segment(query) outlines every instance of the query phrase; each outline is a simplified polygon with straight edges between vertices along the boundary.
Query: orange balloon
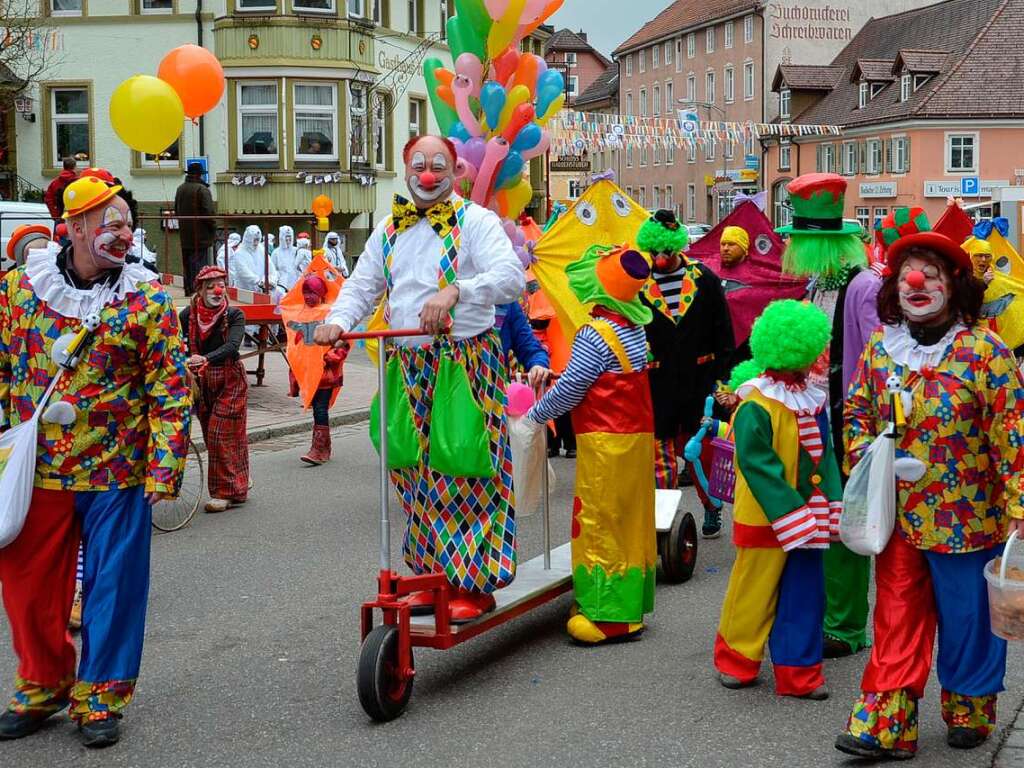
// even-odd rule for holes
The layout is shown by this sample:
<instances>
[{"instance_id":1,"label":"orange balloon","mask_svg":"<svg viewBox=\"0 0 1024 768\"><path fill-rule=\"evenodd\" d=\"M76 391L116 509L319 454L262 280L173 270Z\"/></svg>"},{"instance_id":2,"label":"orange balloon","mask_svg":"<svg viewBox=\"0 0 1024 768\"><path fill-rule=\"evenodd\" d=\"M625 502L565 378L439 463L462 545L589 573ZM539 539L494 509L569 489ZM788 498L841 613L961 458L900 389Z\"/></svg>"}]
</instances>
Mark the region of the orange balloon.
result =
<instances>
[{"instance_id":1,"label":"orange balloon","mask_svg":"<svg viewBox=\"0 0 1024 768\"><path fill-rule=\"evenodd\" d=\"M333 211L333 201L327 196L322 194L313 199L311 206L311 211L319 218L328 218Z\"/></svg>"},{"instance_id":2,"label":"orange balloon","mask_svg":"<svg viewBox=\"0 0 1024 768\"><path fill-rule=\"evenodd\" d=\"M450 107L455 108L455 101L454 94L450 86L442 84L440 84L437 89L437 95Z\"/></svg>"},{"instance_id":3,"label":"orange balloon","mask_svg":"<svg viewBox=\"0 0 1024 768\"><path fill-rule=\"evenodd\" d=\"M443 68L439 68L435 71L435 75L439 83L446 86L451 86L454 80L455 74L453 71Z\"/></svg>"},{"instance_id":4,"label":"orange balloon","mask_svg":"<svg viewBox=\"0 0 1024 768\"><path fill-rule=\"evenodd\" d=\"M526 54L521 57L515 76L513 87L517 85L522 85L528 88L532 97L536 97L536 90L539 68L539 58L532 54Z\"/></svg>"},{"instance_id":5,"label":"orange balloon","mask_svg":"<svg viewBox=\"0 0 1024 768\"><path fill-rule=\"evenodd\" d=\"M157 76L172 86L182 100L185 115L194 120L215 108L223 95L225 87L225 78L223 68L214 54L207 49L191 44L186 44L173 49L160 61Z\"/></svg>"}]
</instances>

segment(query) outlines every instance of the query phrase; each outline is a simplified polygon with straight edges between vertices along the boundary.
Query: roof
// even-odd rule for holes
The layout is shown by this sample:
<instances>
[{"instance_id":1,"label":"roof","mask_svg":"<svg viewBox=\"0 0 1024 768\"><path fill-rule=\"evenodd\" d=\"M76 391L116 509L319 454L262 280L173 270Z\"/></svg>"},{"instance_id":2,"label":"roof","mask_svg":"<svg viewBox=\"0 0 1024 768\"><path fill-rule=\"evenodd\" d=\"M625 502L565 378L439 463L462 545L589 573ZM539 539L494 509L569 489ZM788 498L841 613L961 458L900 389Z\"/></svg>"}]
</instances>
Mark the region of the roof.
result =
<instances>
[{"instance_id":1,"label":"roof","mask_svg":"<svg viewBox=\"0 0 1024 768\"><path fill-rule=\"evenodd\" d=\"M994 117L1024 117L1024 50L1019 45L1019 31L1024 25L1024 0L947 0L939 3L883 18L870 20L831 64L843 68L844 74L833 90L792 119L794 123L842 125L849 128L914 119ZM892 56L903 51L927 51L933 66L936 52L953 51L941 64L941 69L904 102L900 102L900 83L889 83L862 109L858 109L858 85L851 80L855 69L866 62L890 61L890 74L884 80L891 80ZM1006 75L997 79L992 78L993 66ZM867 64L874 74L874 64Z\"/></svg>"},{"instance_id":2,"label":"roof","mask_svg":"<svg viewBox=\"0 0 1024 768\"><path fill-rule=\"evenodd\" d=\"M774 79L772 89L778 91L783 83L791 90L832 90L837 84L844 74L845 68L827 65L796 65L784 64L779 66Z\"/></svg>"},{"instance_id":3,"label":"roof","mask_svg":"<svg viewBox=\"0 0 1024 768\"><path fill-rule=\"evenodd\" d=\"M758 9L761 0L676 0L614 50L613 57L644 45L695 27L699 27L715 21Z\"/></svg>"},{"instance_id":4,"label":"roof","mask_svg":"<svg viewBox=\"0 0 1024 768\"><path fill-rule=\"evenodd\" d=\"M572 106L577 109L581 109L586 106L597 105L605 101L617 102L619 81L619 65L614 63L581 94L574 100Z\"/></svg>"},{"instance_id":5,"label":"roof","mask_svg":"<svg viewBox=\"0 0 1024 768\"><path fill-rule=\"evenodd\" d=\"M897 74L903 70L914 73L936 73L941 71L950 53L946 51L938 51L905 49L900 51L894 63L893 74Z\"/></svg>"},{"instance_id":6,"label":"roof","mask_svg":"<svg viewBox=\"0 0 1024 768\"><path fill-rule=\"evenodd\" d=\"M860 59L856 64L851 75L851 80L854 82L868 81L873 82L889 82L894 79L893 70L894 61L890 59Z\"/></svg>"},{"instance_id":7,"label":"roof","mask_svg":"<svg viewBox=\"0 0 1024 768\"><path fill-rule=\"evenodd\" d=\"M591 53L599 58L606 66L611 64L610 60L590 45L584 32L575 32L566 28L557 31L546 41L544 49L545 55L551 52L561 51Z\"/></svg>"}]
</instances>

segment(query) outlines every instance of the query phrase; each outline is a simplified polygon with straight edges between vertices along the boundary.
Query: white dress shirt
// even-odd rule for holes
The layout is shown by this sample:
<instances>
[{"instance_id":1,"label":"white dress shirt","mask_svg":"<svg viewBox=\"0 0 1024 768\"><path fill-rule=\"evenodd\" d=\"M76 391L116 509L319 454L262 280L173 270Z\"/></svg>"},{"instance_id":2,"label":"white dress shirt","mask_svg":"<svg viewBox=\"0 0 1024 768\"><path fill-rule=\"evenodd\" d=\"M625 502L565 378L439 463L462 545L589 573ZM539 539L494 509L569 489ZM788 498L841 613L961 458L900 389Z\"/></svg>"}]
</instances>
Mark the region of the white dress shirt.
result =
<instances>
[{"instance_id":1,"label":"white dress shirt","mask_svg":"<svg viewBox=\"0 0 1024 768\"><path fill-rule=\"evenodd\" d=\"M525 273L496 214L480 205L467 205L464 214L457 273L459 299L454 311L453 338L460 340L477 336L495 326L495 305L515 301L525 288ZM426 302L438 292L443 243L424 217L416 224L398 236L392 254L393 289L390 298L390 328L420 328L419 313ZM383 242L390 217L380 222L371 235L351 276L345 283L325 322L349 331L369 316L387 287L383 266ZM427 343L430 338L421 336L395 340L400 344L411 346Z\"/></svg>"}]
</instances>

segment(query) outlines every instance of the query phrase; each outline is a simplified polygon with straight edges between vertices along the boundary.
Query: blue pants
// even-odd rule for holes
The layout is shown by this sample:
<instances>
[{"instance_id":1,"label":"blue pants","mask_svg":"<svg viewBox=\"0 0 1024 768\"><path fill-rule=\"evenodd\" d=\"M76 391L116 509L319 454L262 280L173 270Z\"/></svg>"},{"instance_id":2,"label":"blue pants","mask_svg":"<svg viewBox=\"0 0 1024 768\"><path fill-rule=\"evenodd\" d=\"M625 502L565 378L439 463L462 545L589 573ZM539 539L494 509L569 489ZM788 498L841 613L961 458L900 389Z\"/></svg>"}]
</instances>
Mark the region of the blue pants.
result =
<instances>
[{"instance_id":1,"label":"blue pants","mask_svg":"<svg viewBox=\"0 0 1024 768\"><path fill-rule=\"evenodd\" d=\"M769 652L778 677L780 668L791 668L789 672L798 676L820 676L823 653L823 626L825 607L824 572L824 549L796 549L788 553L780 585L775 619L769 637Z\"/></svg>"},{"instance_id":2,"label":"blue pants","mask_svg":"<svg viewBox=\"0 0 1024 768\"><path fill-rule=\"evenodd\" d=\"M335 389L329 388L322 388L317 390L311 403L314 421L314 426L329 426L329 411L331 398Z\"/></svg>"}]
</instances>

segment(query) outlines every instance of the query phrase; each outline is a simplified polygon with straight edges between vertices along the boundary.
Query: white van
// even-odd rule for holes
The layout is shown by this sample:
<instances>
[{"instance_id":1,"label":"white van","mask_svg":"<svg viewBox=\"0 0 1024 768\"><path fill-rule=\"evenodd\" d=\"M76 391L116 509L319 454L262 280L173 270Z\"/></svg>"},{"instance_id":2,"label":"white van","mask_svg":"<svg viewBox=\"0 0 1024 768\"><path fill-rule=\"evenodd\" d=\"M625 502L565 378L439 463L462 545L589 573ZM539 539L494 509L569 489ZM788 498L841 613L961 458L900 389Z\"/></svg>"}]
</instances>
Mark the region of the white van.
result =
<instances>
[{"instance_id":1,"label":"white van","mask_svg":"<svg viewBox=\"0 0 1024 768\"><path fill-rule=\"evenodd\" d=\"M14 230L23 225L40 224L47 226L52 231L53 221L48 209L43 203L34 203L0 200L0 272L6 271L13 268L17 265L7 259L7 244Z\"/></svg>"}]
</instances>

